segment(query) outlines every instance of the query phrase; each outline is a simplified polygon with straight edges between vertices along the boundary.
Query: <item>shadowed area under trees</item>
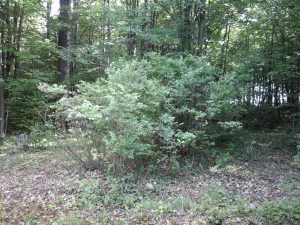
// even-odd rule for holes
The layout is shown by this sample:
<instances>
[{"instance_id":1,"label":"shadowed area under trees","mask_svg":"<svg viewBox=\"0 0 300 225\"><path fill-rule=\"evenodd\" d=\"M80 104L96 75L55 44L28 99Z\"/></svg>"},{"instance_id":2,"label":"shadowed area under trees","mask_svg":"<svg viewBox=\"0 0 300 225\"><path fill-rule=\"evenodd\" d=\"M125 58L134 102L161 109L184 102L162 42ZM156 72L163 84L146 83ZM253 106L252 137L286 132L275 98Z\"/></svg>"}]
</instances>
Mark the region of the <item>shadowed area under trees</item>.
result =
<instances>
[{"instance_id":1,"label":"shadowed area under trees","mask_svg":"<svg viewBox=\"0 0 300 225\"><path fill-rule=\"evenodd\" d=\"M242 224L278 224L295 225L300 223L300 69L300 2L296 0L242 0L32 0L0 0L0 161L0 220L0 224Z\"/></svg>"}]
</instances>

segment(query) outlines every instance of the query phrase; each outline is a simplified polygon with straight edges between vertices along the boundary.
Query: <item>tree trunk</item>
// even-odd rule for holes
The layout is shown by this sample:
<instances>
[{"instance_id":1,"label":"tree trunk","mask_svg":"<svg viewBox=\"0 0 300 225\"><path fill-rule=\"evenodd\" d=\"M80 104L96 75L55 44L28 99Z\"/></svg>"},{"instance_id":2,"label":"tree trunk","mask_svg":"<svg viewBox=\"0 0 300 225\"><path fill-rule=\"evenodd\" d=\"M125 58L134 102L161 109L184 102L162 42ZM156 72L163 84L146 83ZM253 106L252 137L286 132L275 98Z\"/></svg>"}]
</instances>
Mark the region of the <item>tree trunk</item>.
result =
<instances>
[{"instance_id":1,"label":"tree trunk","mask_svg":"<svg viewBox=\"0 0 300 225\"><path fill-rule=\"evenodd\" d=\"M78 30L79 14L78 12L80 4L80 0L73 0L73 10L72 15L71 34L70 43L74 50L78 44ZM76 65L73 59L69 64L70 74L70 76L74 76L76 73ZM76 56L73 49L72 58L75 59L76 57Z\"/></svg>"},{"instance_id":2,"label":"tree trunk","mask_svg":"<svg viewBox=\"0 0 300 225\"><path fill-rule=\"evenodd\" d=\"M179 31L180 45L180 49L182 52L187 51L189 51L190 52L192 48L192 29L191 18L192 6L193 5L189 4L183 8L182 15L182 23L180 26Z\"/></svg>"},{"instance_id":3,"label":"tree trunk","mask_svg":"<svg viewBox=\"0 0 300 225\"><path fill-rule=\"evenodd\" d=\"M16 34L15 33L16 38L14 39L16 39L15 43L16 47L16 52L20 52L21 48L21 39L23 26L24 10L20 10L19 21L18 30ZM19 74L20 76L20 60L19 56L15 55L15 66L14 75L16 78Z\"/></svg>"},{"instance_id":4,"label":"tree trunk","mask_svg":"<svg viewBox=\"0 0 300 225\"><path fill-rule=\"evenodd\" d=\"M205 34L204 35L205 29L205 11L202 6L199 10L198 25L198 41L197 39L198 47L198 52L197 50L198 55L203 55L203 46Z\"/></svg>"},{"instance_id":5,"label":"tree trunk","mask_svg":"<svg viewBox=\"0 0 300 225\"><path fill-rule=\"evenodd\" d=\"M149 19L147 18L148 6L148 0L145 0L144 3L144 8L143 19L143 23L141 29L143 33L146 29L149 23ZM146 42L142 37L140 45L140 55L142 59L144 56L144 51L147 51L147 46Z\"/></svg>"},{"instance_id":6,"label":"tree trunk","mask_svg":"<svg viewBox=\"0 0 300 225\"><path fill-rule=\"evenodd\" d=\"M0 139L4 138L5 136L5 113L4 92L4 82L2 70L2 66L0 66ZM2 65L2 33L0 33L0 65Z\"/></svg>"},{"instance_id":7,"label":"tree trunk","mask_svg":"<svg viewBox=\"0 0 300 225\"><path fill-rule=\"evenodd\" d=\"M231 27L229 23L227 23L225 29L225 34L224 32L221 54L221 67L223 70L223 74L226 74L227 70L227 54L229 49L230 33Z\"/></svg>"},{"instance_id":8,"label":"tree trunk","mask_svg":"<svg viewBox=\"0 0 300 225\"><path fill-rule=\"evenodd\" d=\"M277 106L275 107L279 106L279 87L277 83L273 84L275 85L274 96L274 106Z\"/></svg>"},{"instance_id":9,"label":"tree trunk","mask_svg":"<svg viewBox=\"0 0 300 225\"><path fill-rule=\"evenodd\" d=\"M71 0L60 0L60 12L59 16L60 26L58 34L58 45L60 49L60 50L65 51L68 49L70 40L70 31L69 33L70 27L69 29L70 23L70 12ZM59 75L59 81L63 81L68 79L70 75L69 63L70 62L62 57L60 57L58 61Z\"/></svg>"},{"instance_id":10,"label":"tree trunk","mask_svg":"<svg viewBox=\"0 0 300 225\"><path fill-rule=\"evenodd\" d=\"M52 1L50 0L47 1L47 7L46 5L47 10L46 19L46 38L49 39L50 39L51 33L50 27L51 19L51 11Z\"/></svg>"},{"instance_id":11,"label":"tree trunk","mask_svg":"<svg viewBox=\"0 0 300 225\"><path fill-rule=\"evenodd\" d=\"M128 33L127 40L127 54L130 56L134 56L135 52L136 39L136 35L135 32L131 31ZM137 0L130 0L130 3L127 5L128 9L128 10L131 15L130 14L131 19L133 19L137 16L136 13L137 4ZM131 23L130 28L131 29L135 27L134 23L133 26Z\"/></svg>"},{"instance_id":12,"label":"tree trunk","mask_svg":"<svg viewBox=\"0 0 300 225\"><path fill-rule=\"evenodd\" d=\"M110 65L110 64L112 60L112 44L111 25L110 7L110 0L104 0L104 3L106 7L105 11L105 15L106 23L105 22L106 30L106 37L104 41L105 41L105 47L107 58L106 65Z\"/></svg>"},{"instance_id":13,"label":"tree trunk","mask_svg":"<svg viewBox=\"0 0 300 225\"><path fill-rule=\"evenodd\" d=\"M149 28L152 29L156 28L157 20L158 15L157 14L156 10L153 10L151 13L150 20L150 24ZM155 49L155 45L152 43L147 43L147 47L146 47L148 51L154 51ZM155 3L158 1L154 1Z\"/></svg>"},{"instance_id":14,"label":"tree trunk","mask_svg":"<svg viewBox=\"0 0 300 225\"><path fill-rule=\"evenodd\" d=\"M77 45L78 43L78 39L79 19L79 12L78 12L80 4L80 0L73 0L73 7L72 18L72 22L71 39L71 45Z\"/></svg>"},{"instance_id":15,"label":"tree trunk","mask_svg":"<svg viewBox=\"0 0 300 225\"><path fill-rule=\"evenodd\" d=\"M13 47L12 44L12 39L13 41L12 34L11 23L10 16L11 18L10 11L10 1L8 0L6 2L5 8L6 13L5 18L7 34L6 37L5 46L3 47L6 47L10 49ZM5 77L9 77L10 75L12 64L13 57L12 56L12 52L10 52L6 51L5 56Z\"/></svg>"}]
</instances>

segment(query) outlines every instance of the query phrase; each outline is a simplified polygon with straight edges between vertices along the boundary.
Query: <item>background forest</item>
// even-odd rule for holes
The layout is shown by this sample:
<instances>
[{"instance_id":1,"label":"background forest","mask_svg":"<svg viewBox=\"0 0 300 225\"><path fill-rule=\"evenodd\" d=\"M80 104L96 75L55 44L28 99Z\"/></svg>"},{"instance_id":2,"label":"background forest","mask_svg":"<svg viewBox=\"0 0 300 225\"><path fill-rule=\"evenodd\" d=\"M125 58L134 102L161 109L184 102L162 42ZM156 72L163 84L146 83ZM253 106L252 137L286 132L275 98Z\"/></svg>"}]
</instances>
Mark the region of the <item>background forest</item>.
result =
<instances>
[{"instance_id":1,"label":"background forest","mask_svg":"<svg viewBox=\"0 0 300 225\"><path fill-rule=\"evenodd\" d=\"M300 1L295 0L64 0L0 0L0 156L4 158L3 174L13 171L11 167L12 157L24 156L23 163L37 161L46 156L56 160L55 152L63 152L69 159L62 162L65 166L72 162L78 163L86 175L93 172L109 177L106 186L95 177L87 181L79 181L79 186L73 187L80 202L75 207L90 207L88 212L105 207L107 217L96 220L101 224L149 224L184 224L183 220L177 223L168 217L178 211L184 211L196 216L195 221L185 214L191 224L228 224L298 224L300 212L299 174L300 160ZM141 203L140 188L145 188L152 193L156 191L165 196L172 183L172 177L187 176L186 180L193 183L189 177L204 171L220 176L228 173L237 177L236 172L229 164L234 162L241 166L253 164L255 171L271 172L261 165L275 157L277 166L270 176L289 174L289 195L274 202L251 202L246 204L243 197L233 205L223 184L202 195L201 204L194 199L187 200L181 199L162 201ZM110 207L120 207L127 212L132 210L139 216L143 211L158 208L158 216L138 218L134 217L109 215ZM40 224L89 224L95 217L85 214L84 218L72 217L69 221L48 219ZM0 225L2 216L5 224L29 220L0 213ZM155 174L165 177L159 189L156 181L147 182ZM3 196L3 211L7 211L11 203ZM229 223L230 217L253 218L247 222L243 219ZM11 187L3 177L3 189ZM254 208L259 208L258 213L253 215ZM210 205L217 206L212 211ZM35 219L28 223L35 224Z\"/></svg>"}]
</instances>

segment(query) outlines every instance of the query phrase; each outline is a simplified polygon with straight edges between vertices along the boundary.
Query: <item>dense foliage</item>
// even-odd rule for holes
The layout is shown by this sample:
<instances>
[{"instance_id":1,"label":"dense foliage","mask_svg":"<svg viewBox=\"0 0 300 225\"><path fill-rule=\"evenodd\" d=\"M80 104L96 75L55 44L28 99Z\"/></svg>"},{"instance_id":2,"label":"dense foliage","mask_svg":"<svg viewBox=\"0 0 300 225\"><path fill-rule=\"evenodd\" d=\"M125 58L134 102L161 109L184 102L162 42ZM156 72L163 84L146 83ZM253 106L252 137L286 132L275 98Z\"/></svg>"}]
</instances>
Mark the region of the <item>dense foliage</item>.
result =
<instances>
[{"instance_id":1,"label":"dense foliage","mask_svg":"<svg viewBox=\"0 0 300 225\"><path fill-rule=\"evenodd\" d=\"M67 145L66 149L88 168L95 168L101 165L113 165L116 173L122 166L134 170L143 166L161 166L177 168L182 157L197 156L212 158L225 157L227 153L220 149L236 149L248 146L249 151L266 146L266 142L261 143L248 136L245 129L286 129L281 133L292 132L291 145L296 152L296 135L299 131L299 39L298 17L300 6L298 1L218 1L188 0L184 1L156 0L109 1L81 0L40 1L26 0L7 0L0 3L1 14L0 18L1 48L0 132L2 136L27 132L40 139L49 127ZM53 8L59 3L59 9Z\"/></svg>"}]
</instances>

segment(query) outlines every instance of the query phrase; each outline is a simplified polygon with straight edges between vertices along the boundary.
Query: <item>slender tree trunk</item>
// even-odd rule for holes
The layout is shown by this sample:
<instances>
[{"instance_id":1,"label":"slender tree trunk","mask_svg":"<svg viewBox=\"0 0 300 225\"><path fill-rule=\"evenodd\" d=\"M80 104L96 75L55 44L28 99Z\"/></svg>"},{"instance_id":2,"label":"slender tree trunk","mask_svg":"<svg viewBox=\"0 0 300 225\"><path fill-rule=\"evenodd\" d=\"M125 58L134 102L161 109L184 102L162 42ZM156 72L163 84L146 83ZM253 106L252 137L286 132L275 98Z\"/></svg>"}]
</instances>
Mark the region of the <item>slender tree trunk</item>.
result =
<instances>
[{"instance_id":1,"label":"slender tree trunk","mask_svg":"<svg viewBox=\"0 0 300 225\"><path fill-rule=\"evenodd\" d=\"M208 43L211 37L211 33L212 33L210 26L209 27L208 22L204 28L205 30L205 35L206 41L204 43L204 50L202 51L206 52L208 47ZM206 4L206 8L205 19L206 21L210 21L211 15L211 9L210 11L211 4L211 0L207 0L209 1Z\"/></svg>"},{"instance_id":2,"label":"slender tree trunk","mask_svg":"<svg viewBox=\"0 0 300 225\"><path fill-rule=\"evenodd\" d=\"M46 19L46 38L49 39L50 39L51 35L50 25L51 21L51 12L52 0L48 0L47 3L47 7L46 5L47 10Z\"/></svg>"},{"instance_id":3,"label":"slender tree trunk","mask_svg":"<svg viewBox=\"0 0 300 225\"><path fill-rule=\"evenodd\" d=\"M10 48L10 50L13 46L12 45L12 39L13 41L12 34L11 21L10 16L11 18L10 11L10 1L8 0L6 0L6 6L5 4L6 13L5 18L7 34L6 36L5 47ZM6 51L5 56L5 77L9 77L11 72L12 63L13 57L12 52L10 52Z\"/></svg>"},{"instance_id":4,"label":"slender tree trunk","mask_svg":"<svg viewBox=\"0 0 300 225\"><path fill-rule=\"evenodd\" d=\"M131 31L128 33L127 42L127 54L130 56L134 56L135 52L136 39L136 35L135 32ZM127 3L128 10L131 15L130 16L131 18L135 18L137 16L136 14L137 4L137 0L130 0L130 2L129 4ZM129 26L131 27L129 28L134 28L135 26L135 24Z\"/></svg>"},{"instance_id":5,"label":"slender tree trunk","mask_svg":"<svg viewBox=\"0 0 300 225\"><path fill-rule=\"evenodd\" d=\"M73 7L72 18L72 22L71 39L71 45L72 45L76 46L78 43L78 37L79 21L79 12L78 12L80 4L80 0L73 0Z\"/></svg>"},{"instance_id":6,"label":"slender tree trunk","mask_svg":"<svg viewBox=\"0 0 300 225\"><path fill-rule=\"evenodd\" d=\"M158 18L157 12L158 11L154 10L151 12L150 19L150 24L149 28L152 29L154 29L156 27L157 21L157 16ZM154 51L155 49L155 45L152 43L147 43L147 47L146 47L148 51ZM155 3L157 3L157 0L154 0Z\"/></svg>"},{"instance_id":7,"label":"slender tree trunk","mask_svg":"<svg viewBox=\"0 0 300 225\"><path fill-rule=\"evenodd\" d=\"M73 0L73 8L71 24L71 30L70 45L71 45L73 49L72 58L74 59L76 58L76 54L74 52L75 49L78 44L78 30L79 14L78 12L80 4L80 0ZM70 74L70 76L74 76L76 73L76 64L73 59L69 64Z\"/></svg>"},{"instance_id":8,"label":"slender tree trunk","mask_svg":"<svg viewBox=\"0 0 300 225\"><path fill-rule=\"evenodd\" d=\"M18 30L16 34L16 40L15 45L17 46L16 49L17 52L20 52L21 48L21 39L22 35L23 23L24 14L23 10L20 10ZM14 75L16 78L19 74L20 76L20 57L15 55L15 66Z\"/></svg>"},{"instance_id":9,"label":"slender tree trunk","mask_svg":"<svg viewBox=\"0 0 300 225\"><path fill-rule=\"evenodd\" d=\"M198 55L203 55L203 46L205 34L204 31L205 33L205 11L202 6L199 10L198 25L198 41L197 39L198 47Z\"/></svg>"},{"instance_id":10,"label":"slender tree trunk","mask_svg":"<svg viewBox=\"0 0 300 225\"><path fill-rule=\"evenodd\" d=\"M256 103L256 99L257 97L255 88L257 85L255 78L256 77L253 77L251 90L252 92L252 105L254 106Z\"/></svg>"},{"instance_id":11,"label":"slender tree trunk","mask_svg":"<svg viewBox=\"0 0 300 225\"><path fill-rule=\"evenodd\" d=\"M229 49L230 34L230 30L231 30L230 24L227 23L225 28L225 32L223 38L222 48L221 53L221 66L223 69L223 74L226 74L227 70L227 53Z\"/></svg>"},{"instance_id":12,"label":"slender tree trunk","mask_svg":"<svg viewBox=\"0 0 300 225\"><path fill-rule=\"evenodd\" d=\"M227 37L225 49L225 52L224 65L223 73L226 74L227 72L227 67L228 53L229 49L230 45L229 47L230 41L230 36L231 28L230 24L228 29L227 36Z\"/></svg>"},{"instance_id":13,"label":"slender tree trunk","mask_svg":"<svg viewBox=\"0 0 300 225\"><path fill-rule=\"evenodd\" d=\"M0 139L4 138L5 136L5 110L4 87L4 79L2 71L2 66L0 66ZM0 65L2 65L2 32L0 32Z\"/></svg>"},{"instance_id":14,"label":"slender tree trunk","mask_svg":"<svg viewBox=\"0 0 300 225\"><path fill-rule=\"evenodd\" d=\"M274 53L273 55L274 47L274 40L275 30L275 26L274 22L273 22L271 34L270 47L268 55L268 60L269 60L268 64L267 79L268 80L267 85L267 100L266 104L269 106L272 106L273 104L273 89L272 87L273 81L271 73L273 71L274 65Z\"/></svg>"},{"instance_id":15,"label":"slender tree trunk","mask_svg":"<svg viewBox=\"0 0 300 225\"><path fill-rule=\"evenodd\" d=\"M274 104L276 107L279 106L279 87L277 83L273 84L275 85L274 96Z\"/></svg>"},{"instance_id":16,"label":"slender tree trunk","mask_svg":"<svg viewBox=\"0 0 300 225\"><path fill-rule=\"evenodd\" d=\"M109 66L112 60L112 43L111 24L110 7L110 0L104 0L105 8L106 6L105 13L105 17L106 21L105 25L106 29L106 35L103 35L107 37L105 39L104 37L105 45L105 52L107 56L107 61L104 63Z\"/></svg>"},{"instance_id":17,"label":"slender tree trunk","mask_svg":"<svg viewBox=\"0 0 300 225\"><path fill-rule=\"evenodd\" d=\"M148 6L148 0L145 0L144 2L144 6L143 21L142 27L141 29L143 33L146 29L149 23L149 19L147 18ZM144 56L144 51L147 51L147 46L146 42L142 37L140 44L140 55L142 59Z\"/></svg>"},{"instance_id":18,"label":"slender tree trunk","mask_svg":"<svg viewBox=\"0 0 300 225\"><path fill-rule=\"evenodd\" d=\"M281 104L284 104L285 103L284 92L284 88L285 90L284 86L281 86Z\"/></svg>"},{"instance_id":19,"label":"slender tree trunk","mask_svg":"<svg viewBox=\"0 0 300 225\"><path fill-rule=\"evenodd\" d=\"M192 48L192 29L191 18L192 6L193 5L189 4L185 6L184 7L182 11L182 23L180 26L179 30L180 46L180 51L185 52L183 51L188 51L190 52Z\"/></svg>"},{"instance_id":20,"label":"slender tree trunk","mask_svg":"<svg viewBox=\"0 0 300 225\"><path fill-rule=\"evenodd\" d=\"M70 64L69 60L63 58L62 55L68 54L67 50L68 50L70 43L70 29L71 23L70 19L71 5L71 0L60 0L60 10L59 19L60 25L58 35L58 46L61 52L58 61L59 77L59 81L64 81L69 79L70 75ZM63 131L67 131L67 124L66 117L65 115L61 115L60 122L61 128Z\"/></svg>"},{"instance_id":21,"label":"slender tree trunk","mask_svg":"<svg viewBox=\"0 0 300 225\"><path fill-rule=\"evenodd\" d=\"M5 54L4 50L3 52L3 47L5 44L4 40L5 34L5 27L4 23L2 23L1 30L1 38L0 42L1 48L0 47L1 53L1 57L0 62L1 60L1 66L0 64L1 68L1 76L4 77L5 77L5 63L2 62L6 59Z\"/></svg>"},{"instance_id":22,"label":"slender tree trunk","mask_svg":"<svg viewBox=\"0 0 300 225\"><path fill-rule=\"evenodd\" d=\"M70 27L70 12L71 0L60 0L60 15L59 13L60 28L58 34L58 45L60 49L60 50L65 51L69 48L70 36L70 31L69 33ZM60 57L58 61L59 75L59 81L63 81L68 79L70 75L69 62L69 61L61 57Z\"/></svg>"}]
</instances>

